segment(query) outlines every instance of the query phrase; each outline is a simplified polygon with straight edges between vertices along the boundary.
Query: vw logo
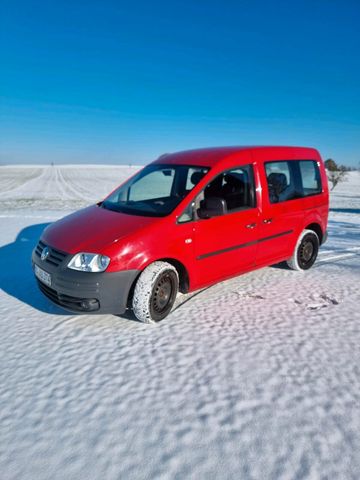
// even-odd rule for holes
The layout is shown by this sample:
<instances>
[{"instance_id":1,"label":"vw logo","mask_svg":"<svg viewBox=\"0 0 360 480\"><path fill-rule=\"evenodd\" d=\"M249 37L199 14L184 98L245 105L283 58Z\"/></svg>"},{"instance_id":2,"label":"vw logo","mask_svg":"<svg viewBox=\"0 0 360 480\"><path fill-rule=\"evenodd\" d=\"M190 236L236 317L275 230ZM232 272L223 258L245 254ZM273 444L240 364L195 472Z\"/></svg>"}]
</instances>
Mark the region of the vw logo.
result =
<instances>
[{"instance_id":1,"label":"vw logo","mask_svg":"<svg viewBox=\"0 0 360 480\"><path fill-rule=\"evenodd\" d=\"M45 247L42 252L41 255L41 260L44 261L47 259L50 254L50 251L48 247Z\"/></svg>"}]
</instances>

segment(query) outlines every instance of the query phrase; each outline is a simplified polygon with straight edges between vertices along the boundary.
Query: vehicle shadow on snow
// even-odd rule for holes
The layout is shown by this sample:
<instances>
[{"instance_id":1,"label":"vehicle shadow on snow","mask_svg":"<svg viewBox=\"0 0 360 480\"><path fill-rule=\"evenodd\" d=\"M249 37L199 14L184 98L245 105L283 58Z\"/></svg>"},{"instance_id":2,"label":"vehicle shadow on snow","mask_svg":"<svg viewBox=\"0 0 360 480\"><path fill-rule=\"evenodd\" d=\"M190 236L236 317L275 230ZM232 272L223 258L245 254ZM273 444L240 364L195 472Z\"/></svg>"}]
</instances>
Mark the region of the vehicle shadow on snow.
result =
<instances>
[{"instance_id":1,"label":"vehicle shadow on snow","mask_svg":"<svg viewBox=\"0 0 360 480\"><path fill-rule=\"evenodd\" d=\"M43 223L26 227L19 232L14 242L0 247L0 262L1 266L0 277L0 287L3 291L36 309L44 312L59 315L71 315L71 314L53 304L40 292L33 274L31 263L31 254L39 239L43 230L50 224L48 223Z\"/></svg>"},{"instance_id":2,"label":"vehicle shadow on snow","mask_svg":"<svg viewBox=\"0 0 360 480\"><path fill-rule=\"evenodd\" d=\"M286 262L284 262L286 261L275 264L269 265L270 268L272 268L284 270L290 270L290 269Z\"/></svg>"},{"instance_id":3,"label":"vehicle shadow on snow","mask_svg":"<svg viewBox=\"0 0 360 480\"><path fill-rule=\"evenodd\" d=\"M0 247L0 261L2 267L0 271L0 287L5 293L38 310L47 313L55 315L70 316L76 315L61 308L55 305L42 294L39 289L32 270L31 261L31 255L43 231L51 223L42 223L29 226L21 230L18 234L14 242ZM138 321L131 311L128 311L123 314L117 316L124 319Z\"/></svg>"},{"instance_id":4,"label":"vehicle shadow on snow","mask_svg":"<svg viewBox=\"0 0 360 480\"><path fill-rule=\"evenodd\" d=\"M329 208L330 212L345 213L356 214L360 214L360 209L356 208Z\"/></svg>"}]
</instances>

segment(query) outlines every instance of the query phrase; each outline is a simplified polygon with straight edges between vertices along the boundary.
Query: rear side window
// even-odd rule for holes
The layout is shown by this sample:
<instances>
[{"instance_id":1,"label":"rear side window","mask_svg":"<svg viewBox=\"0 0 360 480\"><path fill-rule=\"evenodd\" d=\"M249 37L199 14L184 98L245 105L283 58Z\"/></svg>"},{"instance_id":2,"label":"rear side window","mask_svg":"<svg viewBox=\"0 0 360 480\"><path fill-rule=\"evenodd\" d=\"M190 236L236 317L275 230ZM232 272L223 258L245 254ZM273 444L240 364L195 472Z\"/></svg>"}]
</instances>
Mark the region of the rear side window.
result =
<instances>
[{"instance_id":1,"label":"rear side window","mask_svg":"<svg viewBox=\"0 0 360 480\"><path fill-rule=\"evenodd\" d=\"M299 161L300 175L302 180L303 194L305 196L313 195L316 194L321 193L322 189L319 168L317 162L313 161Z\"/></svg>"},{"instance_id":2,"label":"rear side window","mask_svg":"<svg viewBox=\"0 0 360 480\"><path fill-rule=\"evenodd\" d=\"M292 162L284 161L277 162L269 162L265 164L266 174L267 178L270 202L275 203L281 202L299 197L296 186L295 176L290 164Z\"/></svg>"},{"instance_id":3,"label":"rear side window","mask_svg":"<svg viewBox=\"0 0 360 480\"><path fill-rule=\"evenodd\" d=\"M319 168L317 162L310 160L294 160L290 161L267 162L265 166L270 203L278 203L321 193L322 189Z\"/></svg>"}]
</instances>

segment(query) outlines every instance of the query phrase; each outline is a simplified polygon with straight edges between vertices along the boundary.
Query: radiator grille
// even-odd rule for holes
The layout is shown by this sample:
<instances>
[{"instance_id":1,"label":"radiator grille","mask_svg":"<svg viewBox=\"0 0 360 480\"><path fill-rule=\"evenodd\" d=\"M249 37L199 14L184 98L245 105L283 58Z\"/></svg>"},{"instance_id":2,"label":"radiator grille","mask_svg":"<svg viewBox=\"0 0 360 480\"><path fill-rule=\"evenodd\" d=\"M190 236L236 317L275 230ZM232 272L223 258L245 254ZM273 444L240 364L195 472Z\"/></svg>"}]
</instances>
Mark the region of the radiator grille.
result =
<instances>
[{"instance_id":1,"label":"radiator grille","mask_svg":"<svg viewBox=\"0 0 360 480\"><path fill-rule=\"evenodd\" d=\"M40 258L43 251L46 246L49 250L49 254L47 258L46 257L45 262L53 265L57 267L58 266L60 265L67 255L67 254L51 247L46 245L41 241L39 241L38 245L37 245L35 250L35 254Z\"/></svg>"}]
</instances>

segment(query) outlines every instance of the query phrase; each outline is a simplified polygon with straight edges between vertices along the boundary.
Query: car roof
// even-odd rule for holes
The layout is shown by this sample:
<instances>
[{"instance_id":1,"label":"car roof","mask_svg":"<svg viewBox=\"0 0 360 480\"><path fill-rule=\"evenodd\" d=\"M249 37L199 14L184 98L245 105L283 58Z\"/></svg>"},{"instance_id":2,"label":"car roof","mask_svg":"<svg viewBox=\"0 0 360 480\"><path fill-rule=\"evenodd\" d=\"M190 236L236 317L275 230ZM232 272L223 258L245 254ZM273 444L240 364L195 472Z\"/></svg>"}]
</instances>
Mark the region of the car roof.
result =
<instances>
[{"instance_id":1,"label":"car roof","mask_svg":"<svg viewBox=\"0 0 360 480\"><path fill-rule=\"evenodd\" d=\"M163 154L153 163L168 164L177 164L212 167L223 160L231 156L235 156L244 152L249 152L257 150L262 150L264 154L270 153L279 155L279 159L285 155L291 160L292 157L299 158L299 155L303 155L303 158L314 158L314 154L319 155L315 149L306 147L274 146L229 146L227 147L220 147L204 148L182 151L174 153Z\"/></svg>"}]
</instances>

